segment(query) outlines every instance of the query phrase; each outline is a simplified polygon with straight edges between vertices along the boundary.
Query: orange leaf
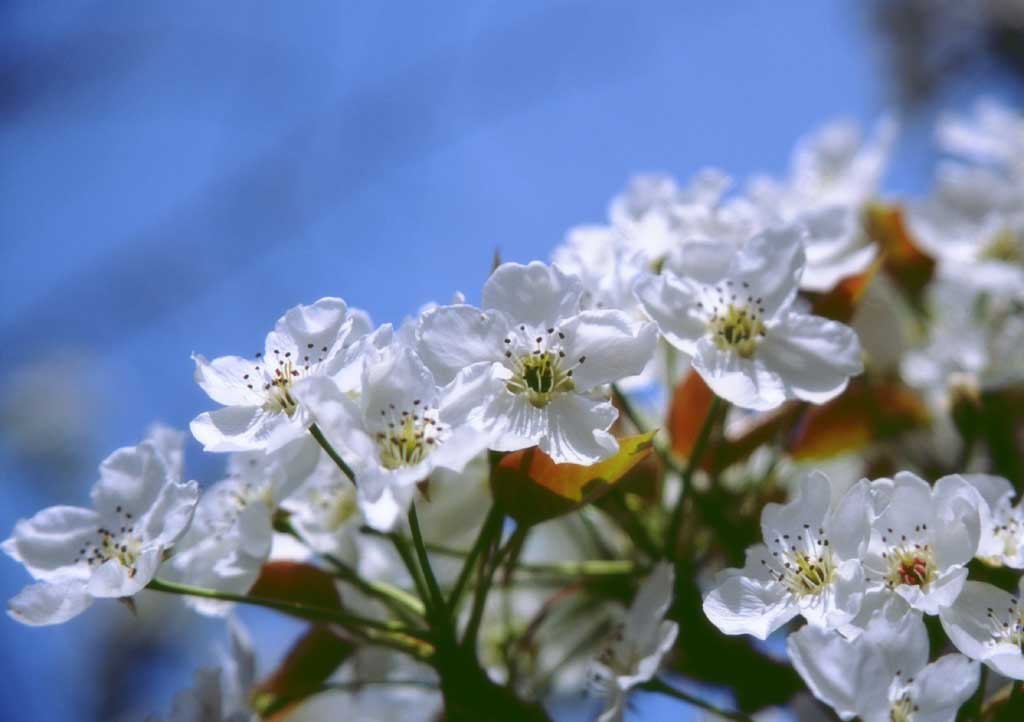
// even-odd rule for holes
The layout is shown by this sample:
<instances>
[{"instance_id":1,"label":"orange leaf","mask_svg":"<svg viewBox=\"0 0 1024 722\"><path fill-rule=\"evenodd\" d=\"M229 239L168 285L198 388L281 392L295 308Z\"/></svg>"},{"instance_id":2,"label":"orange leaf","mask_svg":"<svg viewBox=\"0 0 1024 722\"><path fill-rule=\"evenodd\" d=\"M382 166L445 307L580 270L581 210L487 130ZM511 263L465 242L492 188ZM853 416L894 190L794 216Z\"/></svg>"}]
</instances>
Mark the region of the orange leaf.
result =
<instances>
[{"instance_id":1,"label":"orange leaf","mask_svg":"<svg viewBox=\"0 0 1024 722\"><path fill-rule=\"evenodd\" d=\"M806 294L811 301L813 313L828 318L845 323L852 318L864 294L883 262L884 256L880 255L866 270L859 274L842 279L833 289L825 293L810 293Z\"/></svg>"},{"instance_id":2,"label":"orange leaf","mask_svg":"<svg viewBox=\"0 0 1024 722\"><path fill-rule=\"evenodd\" d=\"M683 457L689 457L711 407L715 395L696 371L691 370L675 389L668 416L668 428L673 451Z\"/></svg>"},{"instance_id":3,"label":"orange leaf","mask_svg":"<svg viewBox=\"0 0 1024 722\"><path fill-rule=\"evenodd\" d=\"M789 451L795 459L813 459L824 458L859 449L873 441L894 437L905 431L927 424L930 417L926 406L913 390L897 382L888 382L872 385L859 379L852 383L845 393L825 405L809 407L790 438Z\"/></svg>"},{"instance_id":4,"label":"orange leaf","mask_svg":"<svg viewBox=\"0 0 1024 722\"><path fill-rule=\"evenodd\" d=\"M265 598L300 603L328 609L341 609L341 600L332 576L319 568L309 564L287 561L274 561L266 563L262 568L260 575L251 590L251 595Z\"/></svg>"},{"instance_id":5,"label":"orange leaf","mask_svg":"<svg viewBox=\"0 0 1024 722\"><path fill-rule=\"evenodd\" d=\"M653 436L656 432L651 432L619 439L619 451L609 459L589 466L555 463L547 454L535 447L505 455L492 471L491 484L495 498L510 516L522 523L530 524L563 515L597 499L637 464L651 453Z\"/></svg>"},{"instance_id":6,"label":"orange leaf","mask_svg":"<svg viewBox=\"0 0 1024 722\"><path fill-rule=\"evenodd\" d=\"M934 274L936 262L920 248L908 230L902 209L898 206L872 202L865 210L864 222L867 233L880 247L884 254L884 266L887 272L912 299L918 300L923 290Z\"/></svg>"},{"instance_id":7,"label":"orange leaf","mask_svg":"<svg viewBox=\"0 0 1024 722\"><path fill-rule=\"evenodd\" d=\"M317 624L311 627L307 633L296 642L271 676L256 686L252 693L253 706L263 717L283 711L320 690L321 686L331 675L355 650L355 646L333 633L327 625Z\"/></svg>"}]
</instances>

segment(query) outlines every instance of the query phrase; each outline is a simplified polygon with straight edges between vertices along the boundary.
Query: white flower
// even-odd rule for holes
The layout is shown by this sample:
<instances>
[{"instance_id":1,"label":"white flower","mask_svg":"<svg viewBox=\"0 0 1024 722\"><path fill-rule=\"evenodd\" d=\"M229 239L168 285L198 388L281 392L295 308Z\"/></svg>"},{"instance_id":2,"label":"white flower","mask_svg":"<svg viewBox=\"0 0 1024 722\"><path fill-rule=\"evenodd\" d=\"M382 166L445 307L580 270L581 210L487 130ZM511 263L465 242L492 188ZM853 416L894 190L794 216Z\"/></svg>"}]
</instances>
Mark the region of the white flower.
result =
<instances>
[{"instance_id":1,"label":"white flower","mask_svg":"<svg viewBox=\"0 0 1024 722\"><path fill-rule=\"evenodd\" d=\"M316 468L302 487L283 501L282 507L290 513L289 520L299 532L301 537L311 545L316 552L333 555L350 562L357 558L356 547L358 543L354 533L363 521L359 508L357 490L355 486L326 454L321 454Z\"/></svg>"},{"instance_id":2,"label":"white flower","mask_svg":"<svg viewBox=\"0 0 1024 722\"><path fill-rule=\"evenodd\" d=\"M858 717L865 722L953 722L961 705L969 699L979 683L979 665L958 654L947 655L928 665L928 637L926 628L919 614L891 614L889 609L883 608L874 614L861 635L849 641L837 633L808 625L786 639L789 659L815 696L832 707L843 721Z\"/></svg>"},{"instance_id":3,"label":"white flower","mask_svg":"<svg viewBox=\"0 0 1024 722\"><path fill-rule=\"evenodd\" d=\"M664 655L673 647L678 631L678 624L664 619L672 601L674 585L674 571L670 563L660 562L641 586L622 626L595 661L592 671L592 682L606 696L605 709L598 722L622 722L627 693L635 686L651 679L658 672Z\"/></svg>"},{"instance_id":4,"label":"white flower","mask_svg":"<svg viewBox=\"0 0 1024 722\"><path fill-rule=\"evenodd\" d=\"M963 474L963 478L978 491L985 503L980 508L981 535L976 556L992 566L1006 566L1016 569L1024 569L1024 501L1018 501L1016 506L1012 506L1012 499L1016 495L1016 491L1009 481L1001 477L984 474Z\"/></svg>"},{"instance_id":5,"label":"white flower","mask_svg":"<svg viewBox=\"0 0 1024 722\"><path fill-rule=\"evenodd\" d=\"M772 409L790 397L821 404L844 391L850 376L861 373L860 346L854 330L840 323L797 311L794 306L798 283L805 263L799 232L791 228L766 231L734 253L724 253L717 244L689 243L679 274L667 272L640 280L635 293L668 342L692 357L692 365L716 394L738 406L758 410Z\"/></svg>"},{"instance_id":6,"label":"white flower","mask_svg":"<svg viewBox=\"0 0 1024 722\"><path fill-rule=\"evenodd\" d=\"M1013 595L991 584L969 581L964 586L962 592L953 604L940 612L940 620L945 631L958 650L973 659L981 661L997 672L1012 679L1024 680L1024 601L1024 577L1019 581L1017 594Z\"/></svg>"},{"instance_id":7,"label":"white flower","mask_svg":"<svg viewBox=\"0 0 1024 722\"><path fill-rule=\"evenodd\" d=\"M199 669L195 674L195 686L180 692L174 698L168 722L256 722L259 718L252 712L248 699L255 682L255 657L246 631L236 619L230 618L229 623L230 644L227 653L221 653L221 666ZM159 718L149 715L146 722L159 722Z\"/></svg>"},{"instance_id":8,"label":"white flower","mask_svg":"<svg viewBox=\"0 0 1024 722\"><path fill-rule=\"evenodd\" d=\"M60 624L83 612L97 598L132 597L152 580L163 557L190 524L198 495L197 482L181 483L174 461L167 461L153 442L146 441L136 446L118 449L100 465L100 479L91 490L92 509L67 506L53 506L17 523L11 537L3 543L3 550L24 566L37 581L9 601L9 613L15 620L32 625Z\"/></svg>"},{"instance_id":9,"label":"white flower","mask_svg":"<svg viewBox=\"0 0 1024 722\"><path fill-rule=\"evenodd\" d=\"M296 386L295 394L310 410L328 440L355 472L359 503L368 524L380 529L389 529L407 508L417 483L424 481L438 467L459 471L486 446L488 437L467 422L459 379L445 389L438 386L431 372L410 348L393 346L372 357L368 356L363 369L359 401L354 401L329 379L314 377Z\"/></svg>"},{"instance_id":10,"label":"white flower","mask_svg":"<svg viewBox=\"0 0 1024 722\"><path fill-rule=\"evenodd\" d=\"M934 487L910 472L900 472L892 479L877 479L870 484L874 514L870 542L862 560L869 591L880 593L882 599L898 594L913 608L932 615L952 603L960 592L967 575L966 565L976 554L980 535L979 506L983 503L978 492L958 475L939 478Z\"/></svg>"},{"instance_id":11,"label":"white flower","mask_svg":"<svg viewBox=\"0 0 1024 722\"><path fill-rule=\"evenodd\" d=\"M805 240L806 268L800 281L801 288L819 292L831 290L840 280L864 271L877 256L877 247L866 234L862 222L863 207L876 191L896 134L895 122L887 118L881 121L870 139L864 141L856 124L844 121L831 123L800 142L794 153L790 178L784 184L765 177L755 178L751 185L750 195L766 218L774 223L799 223L808 231Z\"/></svg>"},{"instance_id":12,"label":"white flower","mask_svg":"<svg viewBox=\"0 0 1024 722\"><path fill-rule=\"evenodd\" d=\"M269 454L259 451L231 455L227 478L211 486L200 498L191 527L176 546L176 553L163 568L162 575L171 581L226 592L242 594L251 588L270 553L273 537L272 517L281 503L313 470L320 452L312 437L301 437ZM186 604L203 614L222 615L232 607L228 603L196 597L186 597Z\"/></svg>"},{"instance_id":13,"label":"white flower","mask_svg":"<svg viewBox=\"0 0 1024 722\"><path fill-rule=\"evenodd\" d=\"M784 505L767 504L762 512L761 523L765 543L749 548L744 569L727 569L720 574L713 589L704 597L704 610L710 621L726 634L749 634L764 639L798 614L802 614L811 624L831 628L849 623L859 611L865 587L859 558L867 543L869 531L869 507L866 484L853 485L832 507L832 483L823 473L816 471L804 476L795 499Z\"/></svg>"},{"instance_id":14,"label":"white flower","mask_svg":"<svg viewBox=\"0 0 1024 722\"><path fill-rule=\"evenodd\" d=\"M578 279L537 261L525 266L508 262L496 269L483 288L483 311L467 305L446 306L425 315L421 324L419 349L423 359L441 382L449 382L462 372L458 383L464 404L471 407L470 417L491 434L491 449L511 451L537 445L557 462L591 464L616 452L618 444L607 430L618 416L602 386L640 372L652 356L657 334L653 324L637 322L621 311L580 310L582 287Z\"/></svg>"},{"instance_id":15,"label":"white flower","mask_svg":"<svg viewBox=\"0 0 1024 722\"><path fill-rule=\"evenodd\" d=\"M191 423L191 431L207 451L273 450L304 434L309 426L307 416L291 393L294 383L308 377L333 377L348 390L356 379L365 347L387 341L391 327L385 326L375 334L370 334L370 321L363 312L349 310L342 299L324 298L309 306L299 305L286 312L267 336L264 352L257 353L254 360L233 356L218 357L211 362L201 355L194 354L196 381L213 400L223 404L225 408L201 414Z\"/></svg>"},{"instance_id":16,"label":"white flower","mask_svg":"<svg viewBox=\"0 0 1024 722\"><path fill-rule=\"evenodd\" d=\"M939 122L938 134L941 145L947 150L979 163L990 164L1005 170L1014 180L1024 184L1024 116L991 99L982 99L976 105L973 120L948 115Z\"/></svg>"},{"instance_id":17,"label":"white flower","mask_svg":"<svg viewBox=\"0 0 1024 722\"><path fill-rule=\"evenodd\" d=\"M568 274L578 276L585 290L580 304L586 308L619 310L632 312L639 309L632 290L636 280L644 270L643 258L641 254L628 248L624 238L615 228L606 226L580 226L570 230L564 244L556 248L552 256L552 263Z\"/></svg>"}]
</instances>

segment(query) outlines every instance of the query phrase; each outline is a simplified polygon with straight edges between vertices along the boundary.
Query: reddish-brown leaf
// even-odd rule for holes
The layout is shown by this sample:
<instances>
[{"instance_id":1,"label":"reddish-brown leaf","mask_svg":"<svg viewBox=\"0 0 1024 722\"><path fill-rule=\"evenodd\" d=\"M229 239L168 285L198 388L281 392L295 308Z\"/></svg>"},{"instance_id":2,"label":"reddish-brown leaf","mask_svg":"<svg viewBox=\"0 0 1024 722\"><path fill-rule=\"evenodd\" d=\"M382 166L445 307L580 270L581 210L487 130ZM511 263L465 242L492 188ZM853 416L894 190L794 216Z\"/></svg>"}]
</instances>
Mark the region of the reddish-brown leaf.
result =
<instances>
[{"instance_id":1,"label":"reddish-brown leaf","mask_svg":"<svg viewBox=\"0 0 1024 722\"><path fill-rule=\"evenodd\" d=\"M934 259L924 252L914 240L907 227L902 208L898 206L879 203L873 203L866 208L864 218L865 228L868 234L880 247L884 255L884 266L887 272L906 293L914 300L919 300L923 290L934 275L935 265Z\"/></svg>"},{"instance_id":2,"label":"reddish-brown leaf","mask_svg":"<svg viewBox=\"0 0 1024 722\"><path fill-rule=\"evenodd\" d=\"M250 592L253 596L299 603L322 608L341 609L341 600L332 576L321 569L309 564L287 561L273 561L264 564L259 577Z\"/></svg>"},{"instance_id":3,"label":"reddish-brown leaf","mask_svg":"<svg viewBox=\"0 0 1024 722\"><path fill-rule=\"evenodd\" d=\"M667 424L673 451L680 456L689 458L714 399L715 395L696 371L691 370L675 388L669 411Z\"/></svg>"},{"instance_id":4,"label":"reddish-brown leaf","mask_svg":"<svg viewBox=\"0 0 1024 722\"><path fill-rule=\"evenodd\" d=\"M818 315L845 323L851 320L867 289L876 274L883 264L884 254L880 256L862 273L842 279L831 291L824 293L806 293L812 304L812 312Z\"/></svg>"}]
</instances>

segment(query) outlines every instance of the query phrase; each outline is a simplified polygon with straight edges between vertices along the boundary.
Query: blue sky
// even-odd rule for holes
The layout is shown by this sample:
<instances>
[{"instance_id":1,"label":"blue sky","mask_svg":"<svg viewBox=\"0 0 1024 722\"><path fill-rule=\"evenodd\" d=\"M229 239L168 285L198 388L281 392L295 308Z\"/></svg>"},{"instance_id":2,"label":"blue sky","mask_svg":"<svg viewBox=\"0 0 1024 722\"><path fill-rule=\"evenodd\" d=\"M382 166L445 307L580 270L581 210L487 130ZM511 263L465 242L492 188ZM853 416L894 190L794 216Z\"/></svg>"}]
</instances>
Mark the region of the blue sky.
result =
<instances>
[{"instance_id":1,"label":"blue sky","mask_svg":"<svg viewBox=\"0 0 1024 722\"><path fill-rule=\"evenodd\" d=\"M3 530L46 503L83 503L97 463L110 449L137 441L154 419L181 427L210 404L192 382L190 354L252 353L286 307L337 294L383 321L398 321L428 301L448 299L457 289L476 299L497 247L505 260L545 259L571 225L602 220L608 201L636 171L668 171L683 179L712 164L741 179L754 171L782 173L795 139L829 119L843 115L869 123L889 107L886 68L860 2L595 2L299 3L21 3L4 8L3 51L16 81L0 123L0 224L4 261L0 266L2 364L11 372L56 358L74 358L79 365L70 383L89 400L81 475L60 485L11 439L0 439L0 466L9 494L0 510ZM88 661L111 613L97 612L59 629L28 630L0 618L2 648L23 650L1 659L0 719L89 720L80 716L90 683ZM939 104L963 107L977 92L1006 93L1000 73L984 66L955 84L920 116L910 118L887 187L898 193L924 189L933 155L928 127ZM163 710L191 673L173 658L127 695L126 708L148 702ZM23 571L0 559L0 594L10 596L26 581ZM221 460L202 457L194 444L188 452L194 475L211 482ZM54 695L22 695L56 675L66 682ZM202 659L211 625L199 625L191 656ZM644 719L657 719L666 705L643 700ZM275 631L278 649L293 628Z\"/></svg>"}]
</instances>

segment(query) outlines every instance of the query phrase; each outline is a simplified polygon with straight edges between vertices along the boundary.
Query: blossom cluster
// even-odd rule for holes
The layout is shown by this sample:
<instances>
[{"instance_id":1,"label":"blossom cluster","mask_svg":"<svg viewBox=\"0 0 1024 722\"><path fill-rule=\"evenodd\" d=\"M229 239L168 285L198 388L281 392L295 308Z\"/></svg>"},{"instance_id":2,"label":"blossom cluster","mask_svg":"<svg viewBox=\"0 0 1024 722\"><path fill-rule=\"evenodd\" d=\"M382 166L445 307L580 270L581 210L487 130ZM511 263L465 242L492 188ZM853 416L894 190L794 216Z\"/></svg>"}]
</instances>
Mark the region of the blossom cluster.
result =
<instances>
[{"instance_id":1,"label":"blossom cluster","mask_svg":"<svg viewBox=\"0 0 1024 722\"><path fill-rule=\"evenodd\" d=\"M184 434L156 425L139 445L117 450L102 462L89 507L55 506L19 522L2 548L35 578L7 607L14 620L34 626L68 622L98 599L145 600L142 591L180 594L196 613L228 618L232 636L230 663L198 673L195 688L176 697L171 720L320 719L343 709L361 719L496 719L547 719L538 699L586 685L598 695L600 722L622 720L634 688L694 701L661 672L732 686L744 710L786 702L784 685L751 702L742 674L777 669L755 647L737 647L736 677L694 661L737 634L766 639L784 627L789 660L812 694L844 719L950 722L979 687L981 664L1012 680L1024 680L1024 581L1005 572L1024 568L1024 507L1019 500L1021 460L1014 441L1024 374L1024 117L984 104L973 119L944 119L939 140L962 160L941 167L932 197L904 208L879 202L877 193L898 128L886 118L865 138L849 123L832 124L798 144L786 179L755 178L739 193L719 170L703 170L686 186L666 176L639 176L611 203L606 223L572 229L549 263L495 263L479 301L426 306L398 326L379 325L338 297L288 309L252 356L193 356L196 382L216 406L193 419L190 432L207 452L227 454L225 478L205 486L184 479ZM290 660L321 644L335 651L338 663L323 677L281 690L283 674L258 681L247 635L230 612L237 603L261 604L314 622ZM953 652L931 661L927 618L937 619Z\"/></svg>"}]
</instances>

